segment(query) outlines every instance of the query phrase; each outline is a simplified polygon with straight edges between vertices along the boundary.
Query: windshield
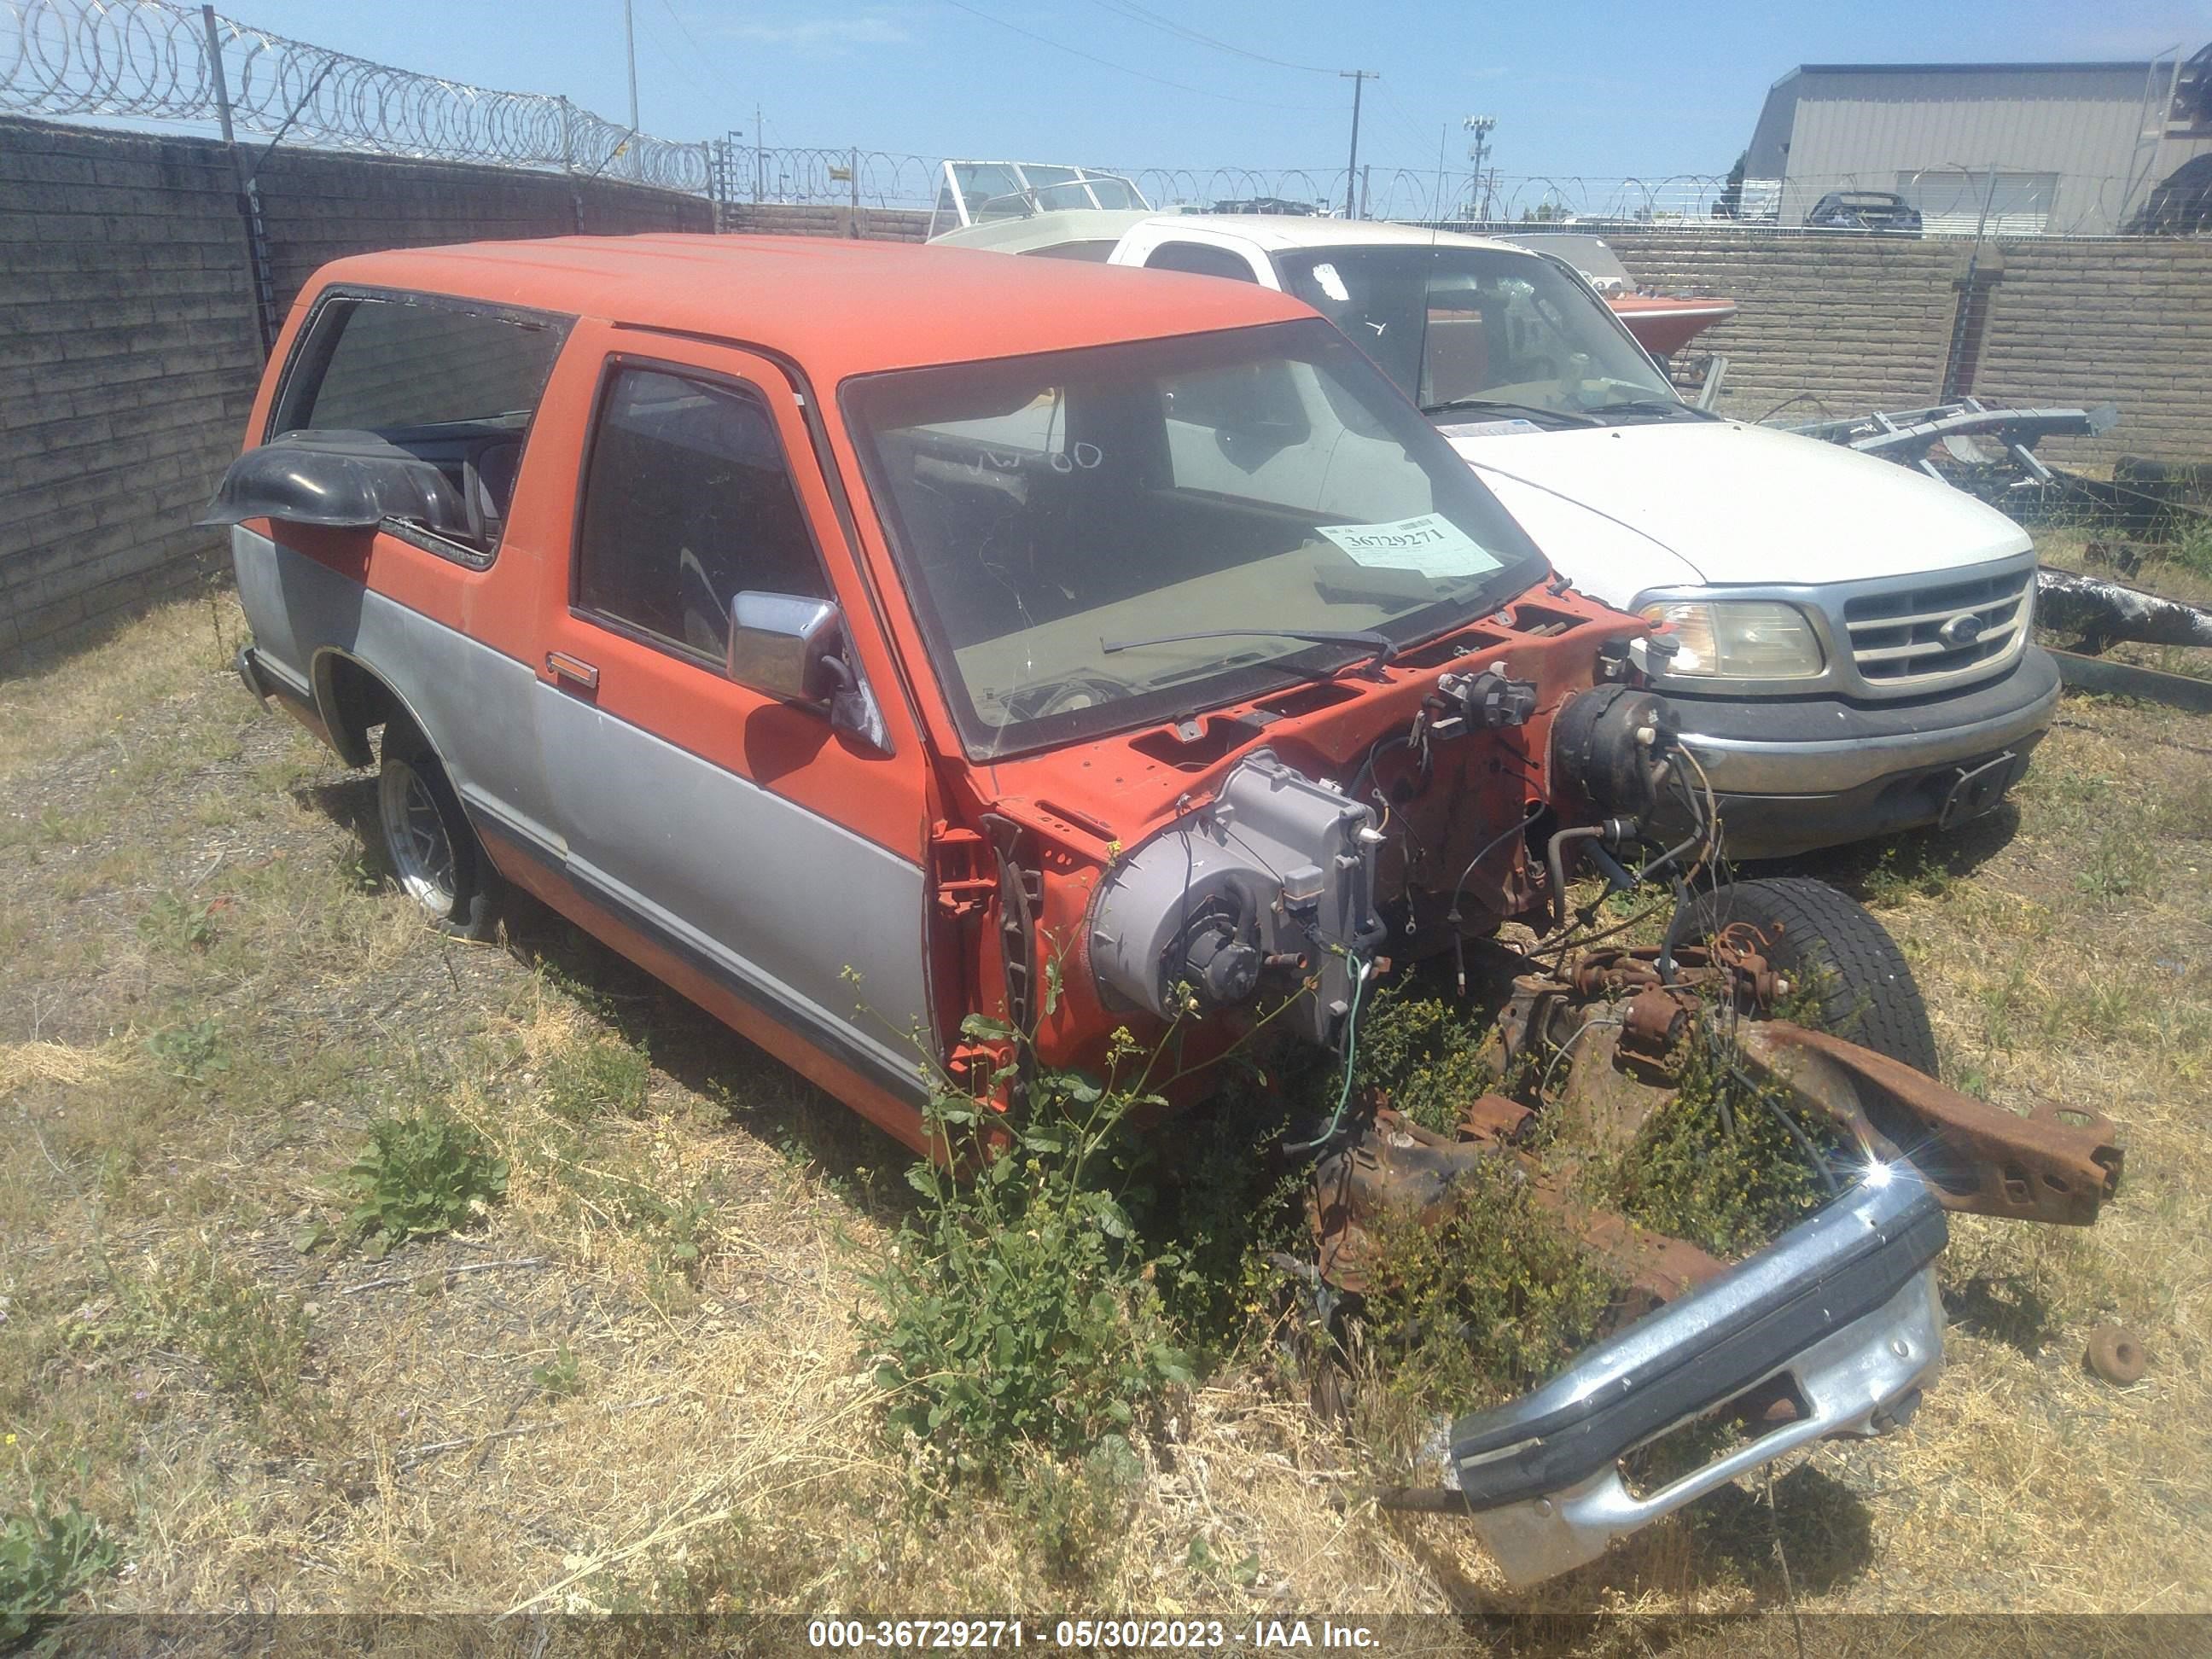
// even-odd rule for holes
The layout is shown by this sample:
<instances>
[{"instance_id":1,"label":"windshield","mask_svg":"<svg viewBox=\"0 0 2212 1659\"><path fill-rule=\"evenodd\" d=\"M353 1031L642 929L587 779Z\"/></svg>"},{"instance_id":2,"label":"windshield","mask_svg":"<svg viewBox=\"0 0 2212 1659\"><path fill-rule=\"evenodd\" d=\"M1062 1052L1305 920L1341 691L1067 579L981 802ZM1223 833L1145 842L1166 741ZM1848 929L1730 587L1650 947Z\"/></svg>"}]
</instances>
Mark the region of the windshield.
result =
<instances>
[{"instance_id":1,"label":"windshield","mask_svg":"<svg viewBox=\"0 0 2212 1659\"><path fill-rule=\"evenodd\" d=\"M1053 164L952 161L946 163L932 228L933 234L939 218L955 225L1032 216L1064 210L1143 210L1149 205L1128 179L1076 167Z\"/></svg>"},{"instance_id":2,"label":"windshield","mask_svg":"<svg viewBox=\"0 0 2212 1659\"><path fill-rule=\"evenodd\" d=\"M1274 261L1287 289L1331 319L1425 410L1469 398L1571 416L1635 399L1678 400L1672 387L1595 295L1559 265L1525 253L1483 247L1337 246L1276 253Z\"/></svg>"},{"instance_id":3,"label":"windshield","mask_svg":"<svg viewBox=\"0 0 2212 1659\"><path fill-rule=\"evenodd\" d=\"M847 383L843 402L969 752L981 758L1194 713L1358 663L1375 653L1358 643L1303 641L1261 633L1105 649L1168 634L1250 629L1377 632L1401 646L1489 613L1547 574L1542 556L1463 463L1358 351L1325 324L1311 321L879 375Z\"/></svg>"}]
</instances>

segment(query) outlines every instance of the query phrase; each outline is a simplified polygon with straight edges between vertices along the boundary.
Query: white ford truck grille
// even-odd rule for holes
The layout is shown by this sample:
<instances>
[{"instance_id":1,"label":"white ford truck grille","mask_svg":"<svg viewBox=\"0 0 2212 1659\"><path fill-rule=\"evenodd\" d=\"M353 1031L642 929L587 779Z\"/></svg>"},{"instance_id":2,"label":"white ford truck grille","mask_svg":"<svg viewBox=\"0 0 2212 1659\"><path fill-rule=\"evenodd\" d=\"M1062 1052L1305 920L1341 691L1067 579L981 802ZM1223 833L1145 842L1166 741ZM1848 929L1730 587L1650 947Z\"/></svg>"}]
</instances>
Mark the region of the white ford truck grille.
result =
<instances>
[{"instance_id":1,"label":"white ford truck grille","mask_svg":"<svg viewBox=\"0 0 2212 1659\"><path fill-rule=\"evenodd\" d=\"M1889 591L1858 594L1845 601L1844 614L1852 659L1859 675L1869 683L1889 685L1953 674L2005 655L2014 648L2028 622L2034 572L2033 568L1961 581L1921 583Z\"/></svg>"}]
</instances>

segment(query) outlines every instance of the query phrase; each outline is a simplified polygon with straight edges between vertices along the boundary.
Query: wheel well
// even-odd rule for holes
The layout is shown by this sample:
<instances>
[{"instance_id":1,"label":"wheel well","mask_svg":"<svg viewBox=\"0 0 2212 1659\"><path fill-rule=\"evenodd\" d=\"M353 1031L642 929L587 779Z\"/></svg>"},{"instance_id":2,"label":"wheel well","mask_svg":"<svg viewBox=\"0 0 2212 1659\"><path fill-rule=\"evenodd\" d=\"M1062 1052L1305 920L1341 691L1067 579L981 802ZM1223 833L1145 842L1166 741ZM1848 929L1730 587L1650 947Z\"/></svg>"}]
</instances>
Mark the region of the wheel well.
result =
<instances>
[{"instance_id":1,"label":"wheel well","mask_svg":"<svg viewBox=\"0 0 2212 1659\"><path fill-rule=\"evenodd\" d=\"M317 701L339 757L350 766L363 768L374 764L376 757L370 733L394 718L413 723L398 696L374 672L357 659L328 649L317 657L313 677Z\"/></svg>"}]
</instances>

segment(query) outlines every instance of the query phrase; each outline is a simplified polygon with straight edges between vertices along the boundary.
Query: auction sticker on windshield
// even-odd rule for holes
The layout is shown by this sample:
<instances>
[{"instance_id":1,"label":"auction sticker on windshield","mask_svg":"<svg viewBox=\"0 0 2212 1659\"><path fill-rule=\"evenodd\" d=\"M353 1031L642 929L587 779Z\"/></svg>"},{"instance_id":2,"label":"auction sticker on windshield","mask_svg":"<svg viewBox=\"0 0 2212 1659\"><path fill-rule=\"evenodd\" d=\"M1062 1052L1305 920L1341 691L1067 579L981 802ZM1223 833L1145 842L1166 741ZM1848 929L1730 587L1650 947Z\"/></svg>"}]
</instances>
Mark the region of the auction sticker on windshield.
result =
<instances>
[{"instance_id":1,"label":"auction sticker on windshield","mask_svg":"<svg viewBox=\"0 0 2212 1659\"><path fill-rule=\"evenodd\" d=\"M1412 569L1431 578L1458 578L1482 574L1501 568L1501 563L1443 515L1432 513L1390 522L1316 526L1316 531L1364 568Z\"/></svg>"}]
</instances>

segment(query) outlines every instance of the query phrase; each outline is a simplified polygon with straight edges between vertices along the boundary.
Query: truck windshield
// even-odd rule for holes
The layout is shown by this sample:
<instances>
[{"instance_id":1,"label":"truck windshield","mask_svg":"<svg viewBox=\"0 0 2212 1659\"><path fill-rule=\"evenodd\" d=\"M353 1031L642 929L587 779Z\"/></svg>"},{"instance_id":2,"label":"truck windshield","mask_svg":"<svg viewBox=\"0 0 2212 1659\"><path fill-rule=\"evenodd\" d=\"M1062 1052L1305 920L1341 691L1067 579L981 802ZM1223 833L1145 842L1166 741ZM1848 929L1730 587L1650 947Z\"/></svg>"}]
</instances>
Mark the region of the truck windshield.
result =
<instances>
[{"instance_id":1,"label":"truck windshield","mask_svg":"<svg viewBox=\"0 0 2212 1659\"><path fill-rule=\"evenodd\" d=\"M983 758L1176 717L1335 672L1375 653L1371 645L1288 638L1279 630L1376 633L1401 647L1492 611L1547 574L1542 556L1474 475L1358 351L1323 323L1310 321L881 374L847 383L842 401L969 752ZM1158 640L1206 631L1226 637Z\"/></svg>"},{"instance_id":2,"label":"truck windshield","mask_svg":"<svg viewBox=\"0 0 2212 1659\"><path fill-rule=\"evenodd\" d=\"M1678 400L1673 389L1600 300L1572 276L1547 259L1508 250L1447 246L1389 245L1334 246L1278 252L1273 257L1286 289L1331 319L1424 408L1478 420L1483 401L1517 406L1508 416L1534 409L1572 416L1640 399Z\"/></svg>"}]
</instances>

